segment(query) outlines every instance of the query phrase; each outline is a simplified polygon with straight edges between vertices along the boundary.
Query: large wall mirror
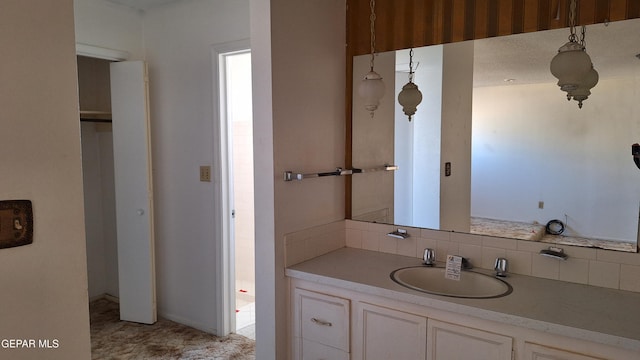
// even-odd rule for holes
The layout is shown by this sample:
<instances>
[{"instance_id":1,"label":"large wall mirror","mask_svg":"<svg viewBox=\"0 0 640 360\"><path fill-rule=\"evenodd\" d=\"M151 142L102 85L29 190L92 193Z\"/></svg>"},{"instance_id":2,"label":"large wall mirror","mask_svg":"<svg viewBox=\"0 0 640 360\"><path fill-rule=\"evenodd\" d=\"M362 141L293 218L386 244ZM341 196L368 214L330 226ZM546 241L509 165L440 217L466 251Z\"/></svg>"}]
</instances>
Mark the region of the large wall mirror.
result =
<instances>
[{"instance_id":1,"label":"large wall mirror","mask_svg":"<svg viewBox=\"0 0 640 360\"><path fill-rule=\"evenodd\" d=\"M402 112L396 96L408 80L409 49L377 54L374 69L384 77L386 93L372 118L357 94L357 84L368 71L370 55L356 56L353 60L354 88L352 118L352 161L355 168L371 168L386 164L398 165L398 171L361 174L352 178L352 219L416 227L636 252L637 248L640 198L640 169L634 164L630 145L640 142L640 46L637 40L640 29L640 19L586 26L586 49L601 78L580 110L576 101L568 101L549 71L550 60L567 40L569 29L552 30L412 49L414 80L423 94L423 100L411 121Z\"/></svg>"}]
</instances>

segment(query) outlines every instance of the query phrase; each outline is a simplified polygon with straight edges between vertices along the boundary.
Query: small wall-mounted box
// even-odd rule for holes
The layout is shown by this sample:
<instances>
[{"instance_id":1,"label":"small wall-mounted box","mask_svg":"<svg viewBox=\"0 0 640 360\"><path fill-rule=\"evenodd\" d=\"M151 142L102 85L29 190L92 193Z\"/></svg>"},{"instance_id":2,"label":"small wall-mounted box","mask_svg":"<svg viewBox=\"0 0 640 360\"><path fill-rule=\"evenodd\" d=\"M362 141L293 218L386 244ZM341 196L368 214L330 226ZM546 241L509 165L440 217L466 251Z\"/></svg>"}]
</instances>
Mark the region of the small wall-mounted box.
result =
<instances>
[{"instance_id":1,"label":"small wall-mounted box","mask_svg":"<svg viewBox=\"0 0 640 360\"><path fill-rule=\"evenodd\" d=\"M0 201L0 249L21 246L33 243L33 220L32 203L28 200L7 200L5 201Z\"/></svg>"}]
</instances>

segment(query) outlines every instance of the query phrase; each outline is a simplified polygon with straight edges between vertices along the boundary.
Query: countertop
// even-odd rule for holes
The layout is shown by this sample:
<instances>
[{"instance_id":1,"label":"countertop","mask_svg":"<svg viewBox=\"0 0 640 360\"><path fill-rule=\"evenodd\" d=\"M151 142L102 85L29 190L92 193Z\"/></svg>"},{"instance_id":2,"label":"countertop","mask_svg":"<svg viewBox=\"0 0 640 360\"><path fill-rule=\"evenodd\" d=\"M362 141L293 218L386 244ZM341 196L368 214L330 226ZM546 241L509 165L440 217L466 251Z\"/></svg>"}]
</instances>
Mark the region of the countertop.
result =
<instances>
[{"instance_id":1,"label":"countertop","mask_svg":"<svg viewBox=\"0 0 640 360\"><path fill-rule=\"evenodd\" d=\"M352 248L343 248L285 269L285 274L290 277L414 304L457 313L559 335L567 336L635 351L640 351L640 293L610 289L514 274L510 274L505 280L513 286L513 292L505 297L490 299L464 299L428 294L406 288L392 281L389 274L397 268L420 265L421 259Z\"/></svg>"}]
</instances>

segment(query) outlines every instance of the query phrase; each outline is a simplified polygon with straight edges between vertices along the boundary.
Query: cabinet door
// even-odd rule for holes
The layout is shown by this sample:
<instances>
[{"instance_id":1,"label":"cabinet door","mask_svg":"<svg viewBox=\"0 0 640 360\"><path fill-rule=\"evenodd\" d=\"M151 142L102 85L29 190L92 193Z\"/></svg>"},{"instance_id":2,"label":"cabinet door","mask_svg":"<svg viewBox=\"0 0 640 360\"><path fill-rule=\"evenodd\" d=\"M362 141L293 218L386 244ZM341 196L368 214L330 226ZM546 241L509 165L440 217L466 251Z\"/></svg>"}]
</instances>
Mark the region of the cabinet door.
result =
<instances>
[{"instance_id":1,"label":"cabinet door","mask_svg":"<svg viewBox=\"0 0 640 360\"><path fill-rule=\"evenodd\" d=\"M527 342L524 349L524 355L523 359L528 360L603 360L602 358L598 358L572 352L564 350L552 348Z\"/></svg>"},{"instance_id":2,"label":"cabinet door","mask_svg":"<svg viewBox=\"0 0 640 360\"><path fill-rule=\"evenodd\" d=\"M513 338L466 327L452 324L430 319L428 322L428 339L427 343L428 355L427 360L465 360L469 359L480 360L512 360L512 346Z\"/></svg>"},{"instance_id":3,"label":"cabinet door","mask_svg":"<svg viewBox=\"0 0 640 360\"><path fill-rule=\"evenodd\" d=\"M426 358L426 330L427 320L423 317L365 303L359 303L355 304L358 319L355 325L357 327L354 331L354 340L353 359L372 360L418 360Z\"/></svg>"}]
</instances>

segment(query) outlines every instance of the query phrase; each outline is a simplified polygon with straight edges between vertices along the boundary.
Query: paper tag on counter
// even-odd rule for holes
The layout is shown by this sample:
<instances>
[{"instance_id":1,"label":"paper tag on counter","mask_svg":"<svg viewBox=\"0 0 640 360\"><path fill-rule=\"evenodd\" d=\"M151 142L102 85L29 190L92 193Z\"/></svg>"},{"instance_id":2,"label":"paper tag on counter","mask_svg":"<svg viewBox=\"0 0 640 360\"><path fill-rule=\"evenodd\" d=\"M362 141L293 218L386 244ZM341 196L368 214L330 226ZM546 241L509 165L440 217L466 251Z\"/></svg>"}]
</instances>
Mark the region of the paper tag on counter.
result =
<instances>
[{"instance_id":1,"label":"paper tag on counter","mask_svg":"<svg viewBox=\"0 0 640 360\"><path fill-rule=\"evenodd\" d=\"M458 281L460 280L460 275L462 264L462 256L447 255L445 274L445 278Z\"/></svg>"}]
</instances>

